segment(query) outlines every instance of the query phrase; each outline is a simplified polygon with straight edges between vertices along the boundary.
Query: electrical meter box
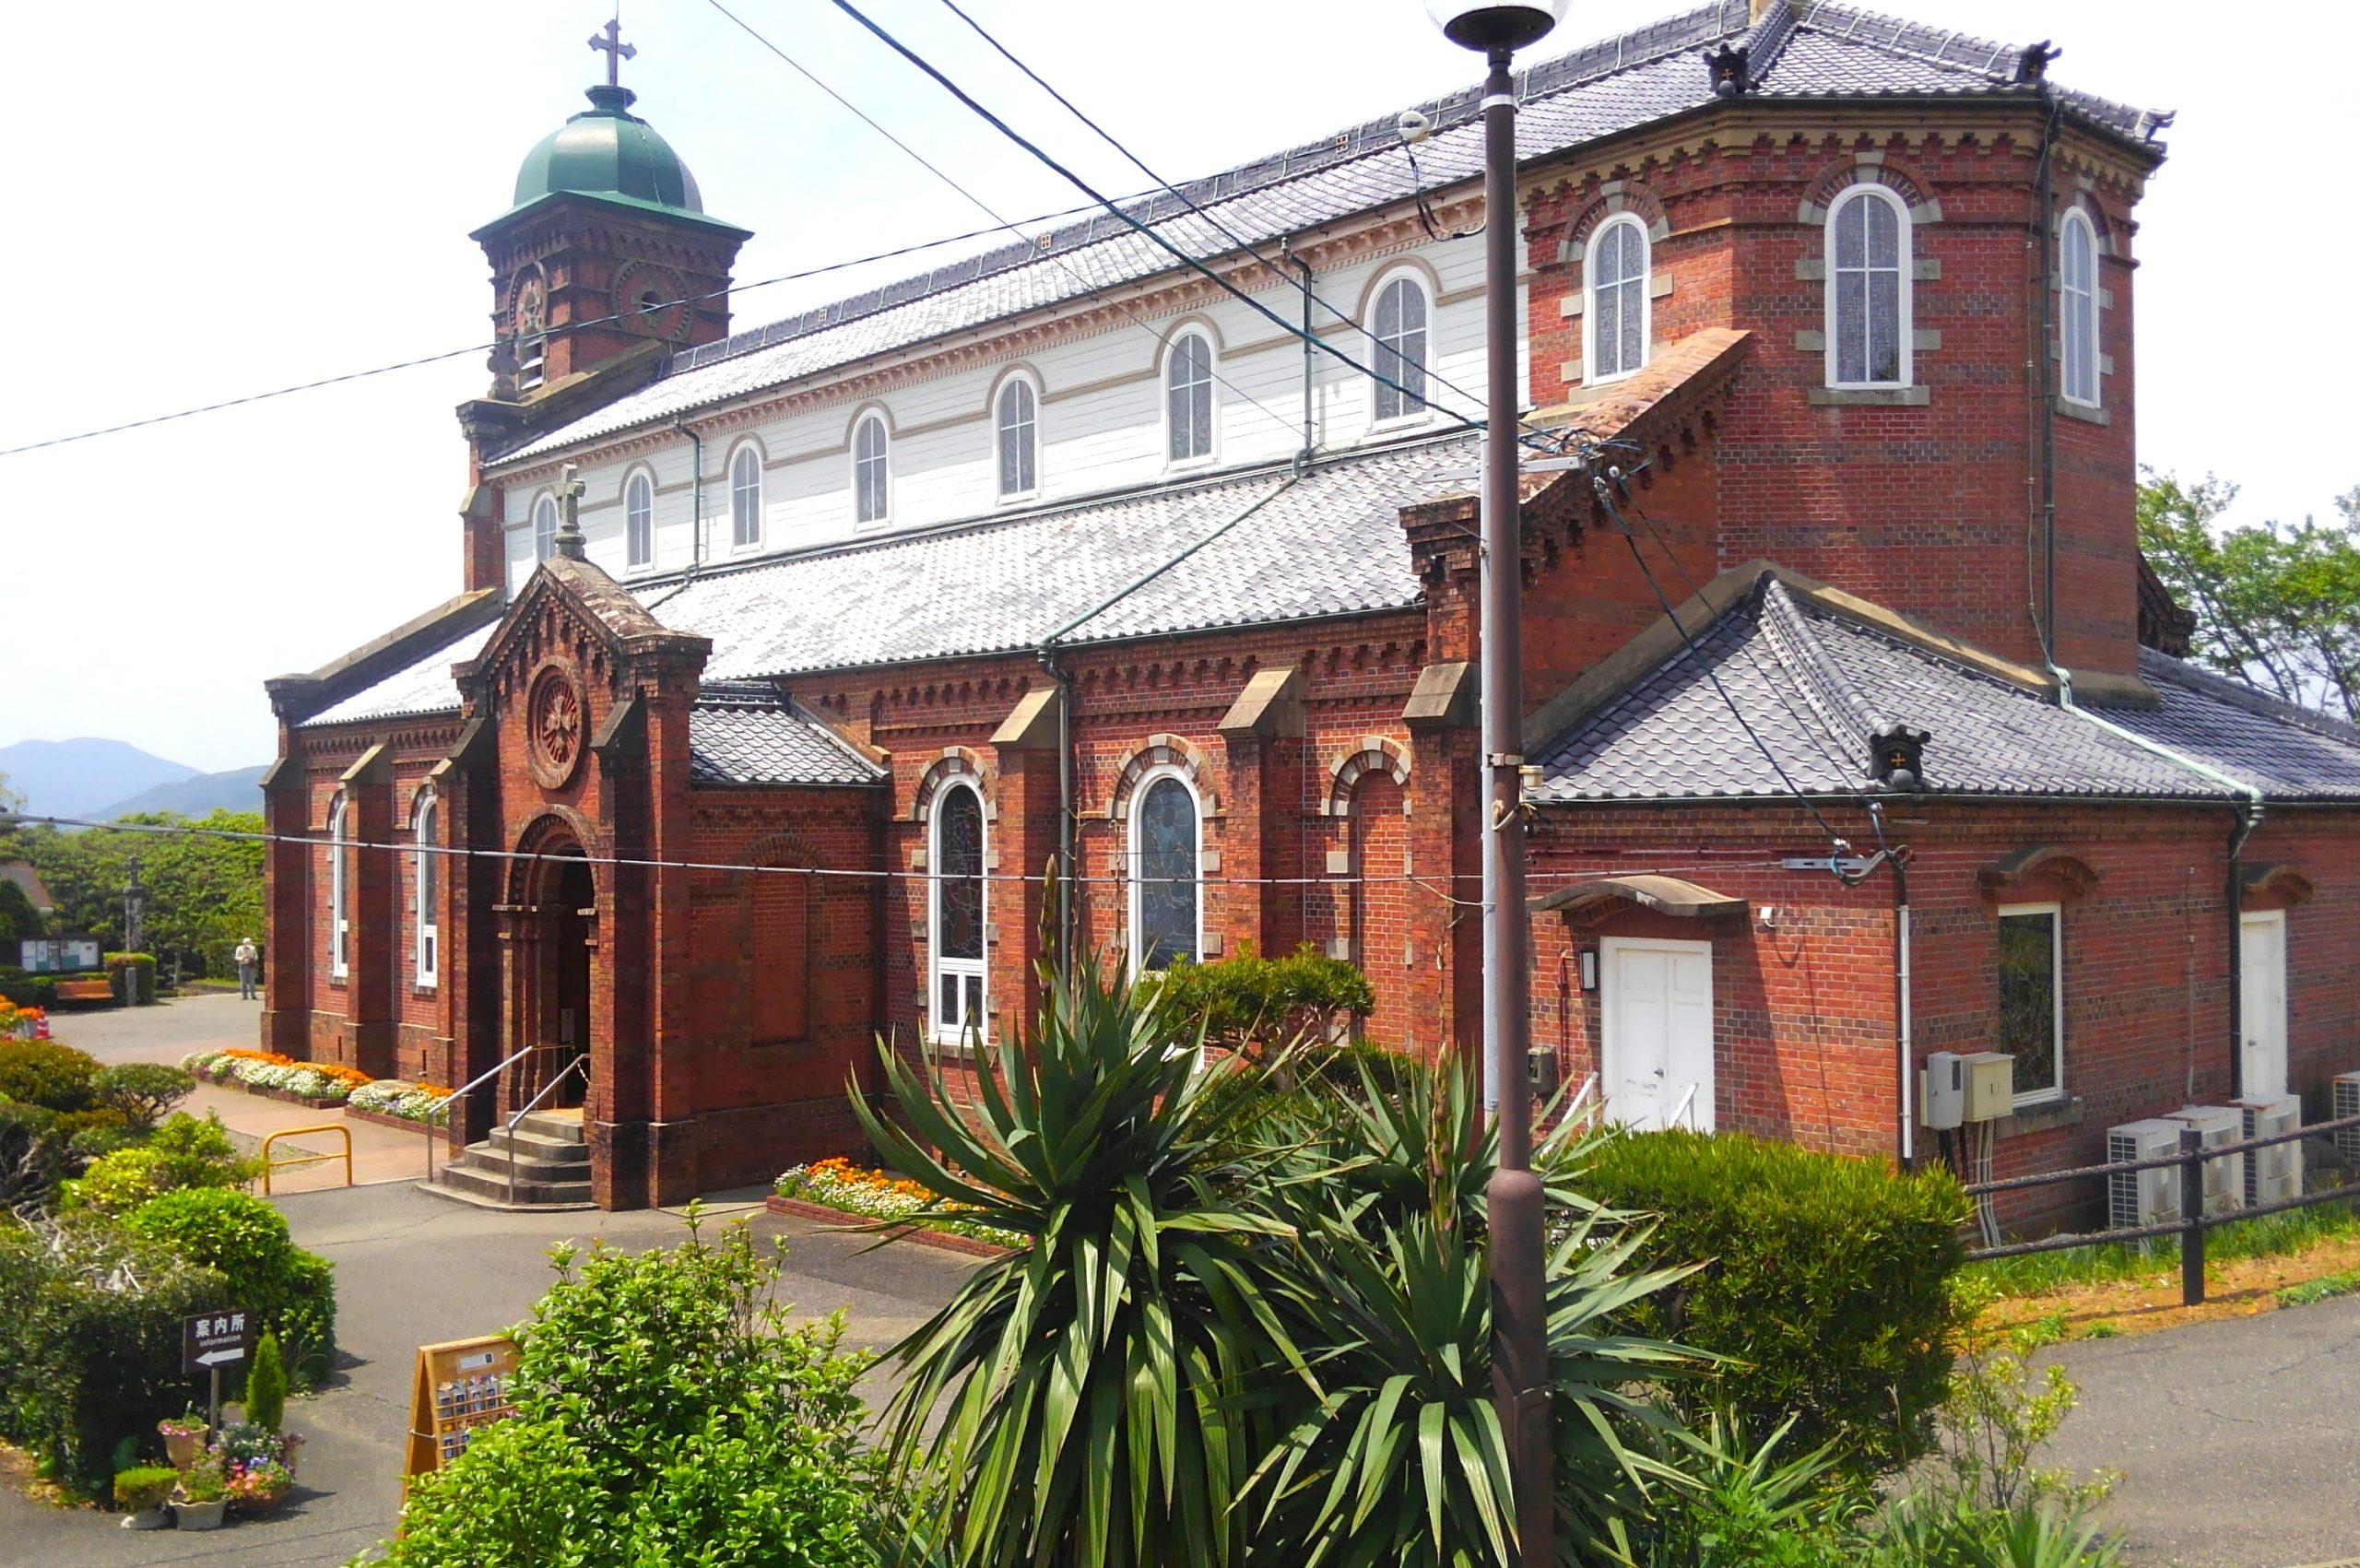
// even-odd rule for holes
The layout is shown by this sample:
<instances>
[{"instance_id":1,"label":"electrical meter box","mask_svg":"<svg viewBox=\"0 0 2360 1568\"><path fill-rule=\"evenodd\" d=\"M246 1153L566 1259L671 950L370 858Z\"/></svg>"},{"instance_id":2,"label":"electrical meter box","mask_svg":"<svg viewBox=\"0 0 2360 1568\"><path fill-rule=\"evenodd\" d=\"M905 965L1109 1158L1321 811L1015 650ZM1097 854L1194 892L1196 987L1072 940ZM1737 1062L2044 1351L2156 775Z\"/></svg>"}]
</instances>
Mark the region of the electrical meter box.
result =
<instances>
[{"instance_id":1,"label":"electrical meter box","mask_svg":"<svg viewBox=\"0 0 2360 1568\"><path fill-rule=\"evenodd\" d=\"M1966 1089L1965 1057L1953 1052L1930 1053L1921 1072L1919 1100L1922 1126L1932 1130L1951 1130L1958 1128L1964 1121Z\"/></svg>"},{"instance_id":2,"label":"electrical meter box","mask_svg":"<svg viewBox=\"0 0 2360 1568\"><path fill-rule=\"evenodd\" d=\"M2013 1057L2004 1053L1984 1052L1965 1055L1961 1059L1966 1079L1963 1115L1969 1124L1994 1120L2009 1115L2013 1110Z\"/></svg>"}]
</instances>

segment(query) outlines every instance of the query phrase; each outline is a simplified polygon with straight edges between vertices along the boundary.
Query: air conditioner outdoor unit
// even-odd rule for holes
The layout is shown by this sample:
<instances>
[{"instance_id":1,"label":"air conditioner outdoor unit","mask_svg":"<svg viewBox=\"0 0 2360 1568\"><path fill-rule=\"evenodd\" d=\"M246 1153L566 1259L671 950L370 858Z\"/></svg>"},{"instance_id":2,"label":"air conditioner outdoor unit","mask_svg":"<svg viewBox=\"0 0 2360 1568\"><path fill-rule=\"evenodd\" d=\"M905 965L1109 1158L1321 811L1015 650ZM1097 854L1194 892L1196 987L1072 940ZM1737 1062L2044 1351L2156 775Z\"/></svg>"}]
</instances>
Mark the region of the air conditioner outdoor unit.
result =
<instances>
[{"instance_id":1,"label":"air conditioner outdoor unit","mask_svg":"<svg viewBox=\"0 0 2360 1568\"><path fill-rule=\"evenodd\" d=\"M2176 1166L2111 1174L2107 1177L2108 1227L2118 1230L2165 1223L2180 1219L2180 1172ZM2169 1156L2177 1152L2181 1123L2152 1117L2110 1127L2106 1134L2106 1162L2120 1163Z\"/></svg>"},{"instance_id":2,"label":"air conditioner outdoor unit","mask_svg":"<svg viewBox=\"0 0 2360 1568\"><path fill-rule=\"evenodd\" d=\"M2360 1071L2341 1074L2331 1081L2331 1119L2360 1115ZM2333 1135L2336 1150L2349 1166L2360 1167L2360 1126L2339 1131Z\"/></svg>"},{"instance_id":3,"label":"air conditioner outdoor unit","mask_svg":"<svg viewBox=\"0 0 2360 1568\"><path fill-rule=\"evenodd\" d=\"M2304 1159L2299 1139L2248 1151L2241 1156L2244 1165L2244 1203L2250 1207L2301 1196L2304 1186ZM2300 1097L2293 1094L2239 1099L2232 1102L2242 1115L2241 1138L2248 1139L2294 1132L2302 1125Z\"/></svg>"},{"instance_id":4,"label":"air conditioner outdoor unit","mask_svg":"<svg viewBox=\"0 0 2360 1568\"><path fill-rule=\"evenodd\" d=\"M2206 1161L2203 1164L2202 1212L2207 1215L2226 1213L2243 1206L2245 1187L2245 1157L2238 1153ZM2165 1119L2198 1130L2204 1149L2217 1148L2239 1141L2243 1131L2243 1115L2236 1108L2225 1106L2188 1106L2168 1114Z\"/></svg>"}]
</instances>

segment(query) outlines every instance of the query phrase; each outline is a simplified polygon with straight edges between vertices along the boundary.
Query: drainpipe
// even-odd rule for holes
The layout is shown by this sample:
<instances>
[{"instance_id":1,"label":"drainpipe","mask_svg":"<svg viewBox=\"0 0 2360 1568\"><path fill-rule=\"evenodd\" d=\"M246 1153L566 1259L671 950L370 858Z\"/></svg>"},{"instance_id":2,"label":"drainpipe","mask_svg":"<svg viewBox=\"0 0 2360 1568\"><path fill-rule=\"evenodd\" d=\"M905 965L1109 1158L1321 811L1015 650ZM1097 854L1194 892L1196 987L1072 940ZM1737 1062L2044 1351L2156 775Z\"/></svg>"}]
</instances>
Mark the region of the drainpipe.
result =
<instances>
[{"instance_id":1,"label":"drainpipe","mask_svg":"<svg viewBox=\"0 0 2360 1568\"><path fill-rule=\"evenodd\" d=\"M1900 1164L1906 1170L1914 1160L1914 1064L1912 951L1912 915L1906 878L1906 847L1887 858L1894 876L1895 928L1896 1043L1898 1086Z\"/></svg>"},{"instance_id":2,"label":"drainpipe","mask_svg":"<svg viewBox=\"0 0 2360 1568\"><path fill-rule=\"evenodd\" d=\"M1298 477L1308 470L1315 448L1315 333L1312 313L1314 271L1309 264L1292 247L1291 235L1280 239L1280 253L1294 264L1302 272L1303 312L1302 445L1295 461L1294 473Z\"/></svg>"},{"instance_id":3,"label":"drainpipe","mask_svg":"<svg viewBox=\"0 0 2360 1568\"><path fill-rule=\"evenodd\" d=\"M2041 100L2048 110L2037 174L2037 200L2041 235L2038 301L2040 326L2036 349L2040 391L2041 498L2043 526L2043 596L2040 630L2044 656L2055 664L2056 560L2055 365L2051 340L2055 331L2056 248L2051 168L2059 128L2060 109L2045 79L2040 89Z\"/></svg>"},{"instance_id":4,"label":"drainpipe","mask_svg":"<svg viewBox=\"0 0 2360 1568\"><path fill-rule=\"evenodd\" d=\"M692 447L692 472L691 560L686 575L692 580L702 564L702 547L704 521L702 510L703 465L702 458L703 446L701 435L682 419L675 419L672 427L689 438Z\"/></svg>"}]
</instances>

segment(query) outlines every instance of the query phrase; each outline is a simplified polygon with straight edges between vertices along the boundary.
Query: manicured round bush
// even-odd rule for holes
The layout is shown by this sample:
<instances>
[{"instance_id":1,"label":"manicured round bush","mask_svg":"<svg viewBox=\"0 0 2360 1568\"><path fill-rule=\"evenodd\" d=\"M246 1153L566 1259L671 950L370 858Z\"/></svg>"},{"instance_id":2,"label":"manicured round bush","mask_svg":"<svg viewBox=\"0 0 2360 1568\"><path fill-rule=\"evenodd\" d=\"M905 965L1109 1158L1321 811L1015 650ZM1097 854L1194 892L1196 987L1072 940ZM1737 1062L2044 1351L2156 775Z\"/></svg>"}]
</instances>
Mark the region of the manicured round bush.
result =
<instances>
[{"instance_id":1,"label":"manicured round bush","mask_svg":"<svg viewBox=\"0 0 2360 1568\"><path fill-rule=\"evenodd\" d=\"M262 1300L244 1301L247 1296L265 1296L274 1303L284 1291L294 1248L285 1217L267 1202L240 1191L215 1187L195 1187L168 1192L148 1201L124 1218L126 1228L171 1248L180 1257L221 1271L242 1294L242 1303L263 1307Z\"/></svg>"},{"instance_id":2,"label":"manicured round bush","mask_svg":"<svg viewBox=\"0 0 2360 1568\"><path fill-rule=\"evenodd\" d=\"M54 1041L0 1041L0 1097L60 1112L75 1112L88 1109L97 1100L96 1081L100 1070L99 1063L88 1054Z\"/></svg>"}]
</instances>

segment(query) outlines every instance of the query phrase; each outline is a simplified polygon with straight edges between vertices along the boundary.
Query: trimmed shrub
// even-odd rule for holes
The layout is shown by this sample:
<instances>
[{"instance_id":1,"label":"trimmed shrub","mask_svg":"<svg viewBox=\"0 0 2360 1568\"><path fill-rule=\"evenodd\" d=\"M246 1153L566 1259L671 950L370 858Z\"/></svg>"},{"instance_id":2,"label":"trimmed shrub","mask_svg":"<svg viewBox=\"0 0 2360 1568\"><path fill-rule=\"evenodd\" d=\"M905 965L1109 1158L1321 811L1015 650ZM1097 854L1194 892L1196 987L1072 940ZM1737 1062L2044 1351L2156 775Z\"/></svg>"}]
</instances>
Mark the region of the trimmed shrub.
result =
<instances>
[{"instance_id":1,"label":"trimmed shrub","mask_svg":"<svg viewBox=\"0 0 2360 1568\"><path fill-rule=\"evenodd\" d=\"M162 1503L178 1483L181 1475L177 1469L168 1465L134 1467L117 1471L113 1478L112 1489L115 1504L124 1511L138 1511L155 1508Z\"/></svg>"},{"instance_id":2,"label":"trimmed shrub","mask_svg":"<svg viewBox=\"0 0 2360 1568\"><path fill-rule=\"evenodd\" d=\"M130 1005L147 1005L155 1002L157 983L155 957L150 953L115 952L102 955L116 997Z\"/></svg>"},{"instance_id":3,"label":"trimmed shrub","mask_svg":"<svg viewBox=\"0 0 2360 1568\"><path fill-rule=\"evenodd\" d=\"M283 1365L278 1338L267 1331L258 1339L246 1380L243 1413L247 1421L276 1433L282 1425L289 1382Z\"/></svg>"},{"instance_id":4,"label":"trimmed shrub","mask_svg":"<svg viewBox=\"0 0 2360 1568\"><path fill-rule=\"evenodd\" d=\"M1364 976L1350 962L1326 957L1306 942L1284 959L1265 959L1249 942L1241 942L1236 956L1203 964L1179 962L1165 970L1154 986L1170 1013L1190 1033L1201 1020L1206 1045L1256 1056L1303 1040L1324 1041L1367 1016L1374 1009L1374 995Z\"/></svg>"},{"instance_id":5,"label":"trimmed shrub","mask_svg":"<svg viewBox=\"0 0 2360 1568\"><path fill-rule=\"evenodd\" d=\"M56 1004L56 985L53 980L44 975L33 975L20 970L0 971L0 998L20 1007L36 1007L47 1011L53 1009Z\"/></svg>"},{"instance_id":6,"label":"trimmed shrub","mask_svg":"<svg viewBox=\"0 0 2360 1568\"><path fill-rule=\"evenodd\" d=\"M193 1091L195 1079L188 1073L162 1063L124 1063L102 1068L95 1078L95 1092L100 1104L117 1110L129 1124L143 1129L152 1128L174 1107Z\"/></svg>"},{"instance_id":7,"label":"trimmed shrub","mask_svg":"<svg viewBox=\"0 0 2360 1568\"><path fill-rule=\"evenodd\" d=\"M335 1326L336 1310L333 1266L327 1259L297 1248L289 1263L286 1290L270 1318L284 1348L284 1359L293 1385L311 1388L324 1383L333 1370L336 1352Z\"/></svg>"},{"instance_id":8,"label":"trimmed shrub","mask_svg":"<svg viewBox=\"0 0 2360 1568\"><path fill-rule=\"evenodd\" d=\"M175 1112L143 1143L118 1150L94 1161L79 1179L66 1184L63 1195L65 1207L112 1214L126 1212L162 1194L186 1187L241 1187L260 1172L258 1162L240 1157L218 1118L200 1119Z\"/></svg>"},{"instance_id":9,"label":"trimmed shrub","mask_svg":"<svg viewBox=\"0 0 2360 1568\"><path fill-rule=\"evenodd\" d=\"M1959 1229L1971 1210L1960 1185L1947 1171L1899 1174L1884 1162L1830 1155L1739 1135L1674 1131L1621 1134L1603 1142L1584 1179L1587 1195L1604 1206L1657 1217L1641 1254L1657 1266L1702 1263L1703 1269L1642 1305L1638 1328L1731 1359L1700 1385L1691 1409L1719 1405L1753 1431L1771 1432L1793 1415L1789 1446L1800 1453L1831 1443L1846 1468L1863 1474L1893 1468L1925 1452L1948 1382L1960 1312L1951 1284L1965 1257Z\"/></svg>"},{"instance_id":10,"label":"trimmed shrub","mask_svg":"<svg viewBox=\"0 0 2360 1568\"><path fill-rule=\"evenodd\" d=\"M284 1295L289 1261L295 1250L285 1217L269 1203L241 1191L217 1187L194 1187L166 1192L123 1217L125 1227L171 1249L175 1255L221 1272L230 1279L242 1303L260 1308Z\"/></svg>"},{"instance_id":11,"label":"trimmed shrub","mask_svg":"<svg viewBox=\"0 0 2360 1568\"><path fill-rule=\"evenodd\" d=\"M97 1102L96 1081L100 1070L98 1061L86 1053L53 1041L0 1041L0 1097L59 1112L84 1111Z\"/></svg>"}]
</instances>

